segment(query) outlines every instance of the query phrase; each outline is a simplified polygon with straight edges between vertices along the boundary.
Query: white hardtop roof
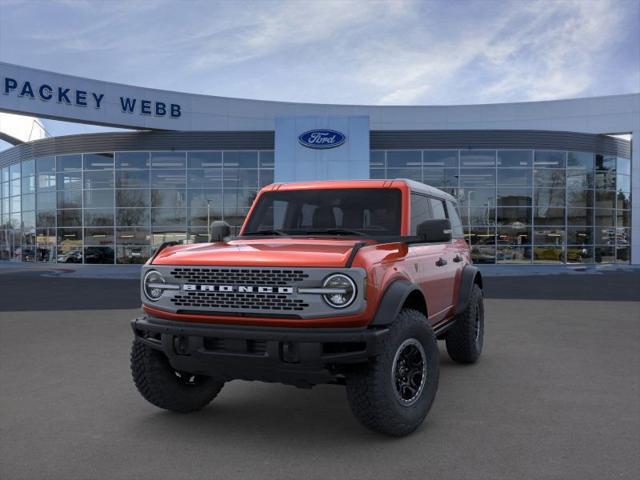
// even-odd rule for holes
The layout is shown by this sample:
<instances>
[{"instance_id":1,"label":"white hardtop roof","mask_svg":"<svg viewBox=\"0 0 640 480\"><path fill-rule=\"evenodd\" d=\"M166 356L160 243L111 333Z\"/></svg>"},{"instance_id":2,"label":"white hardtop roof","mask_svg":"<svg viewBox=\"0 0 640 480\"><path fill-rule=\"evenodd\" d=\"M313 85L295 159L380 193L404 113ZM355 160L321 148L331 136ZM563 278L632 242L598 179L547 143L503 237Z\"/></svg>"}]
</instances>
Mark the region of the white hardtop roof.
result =
<instances>
[{"instance_id":1,"label":"white hardtop roof","mask_svg":"<svg viewBox=\"0 0 640 480\"><path fill-rule=\"evenodd\" d=\"M429 195L453 202L455 204L457 204L457 199L451 195L441 190L434 187L414 180L402 178L397 178L396 181L400 181L404 182L409 186L412 191Z\"/></svg>"}]
</instances>

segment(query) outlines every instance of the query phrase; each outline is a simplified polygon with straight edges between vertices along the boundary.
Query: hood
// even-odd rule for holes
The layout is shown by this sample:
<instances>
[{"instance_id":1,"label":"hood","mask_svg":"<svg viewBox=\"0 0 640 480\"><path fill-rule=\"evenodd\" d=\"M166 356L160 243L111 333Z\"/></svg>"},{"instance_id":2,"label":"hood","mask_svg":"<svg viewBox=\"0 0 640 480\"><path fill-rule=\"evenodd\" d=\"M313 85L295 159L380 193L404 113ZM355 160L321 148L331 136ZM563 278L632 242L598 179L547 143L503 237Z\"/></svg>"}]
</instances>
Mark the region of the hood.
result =
<instances>
[{"instance_id":1,"label":"hood","mask_svg":"<svg viewBox=\"0 0 640 480\"><path fill-rule=\"evenodd\" d=\"M234 240L223 243L211 243L169 247L161 251L152 263L156 265L246 266L275 266L344 267L355 244L363 241L359 239L330 239L308 238L300 239L288 237L284 238L252 239Z\"/></svg>"}]
</instances>

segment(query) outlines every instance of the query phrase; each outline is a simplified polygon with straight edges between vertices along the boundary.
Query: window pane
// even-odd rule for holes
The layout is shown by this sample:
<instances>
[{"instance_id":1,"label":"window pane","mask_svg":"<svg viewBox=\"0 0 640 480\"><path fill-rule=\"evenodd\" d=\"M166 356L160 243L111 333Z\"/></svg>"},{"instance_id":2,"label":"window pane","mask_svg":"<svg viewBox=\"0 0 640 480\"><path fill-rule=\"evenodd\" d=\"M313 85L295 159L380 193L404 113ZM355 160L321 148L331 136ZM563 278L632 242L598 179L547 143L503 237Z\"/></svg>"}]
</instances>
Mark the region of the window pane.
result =
<instances>
[{"instance_id":1,"label":"window pane","mask_svg":"<svg viewBox=\"0 0 640 480\"><path fill-rule=\"evenodd\" d=\"M566 183L565 176L565 170L549 169L534 169L534 185L537 187L560 188L564 188Z\"/></svg>"},{"instance_id":2,"label":"window pane","mask_svg":"<svg viewBox=\"0 0 640 480\"><path fill-rule=\"evenodd\" d=\"M578 188L567 188L567 207L592 208L594 205L594 192L591 190L586 190Z\"/></svg>"},{"instance_id":3,"label":"window pane","mask_svg":"<svg viewBox=\"0 0 640 480\"><path fill-rule=\"evenodd\" d=\"M617 157L617 174L631 175L631 163L630 159L623 158Z\"/></svg>"},{"instance_id":4,"label":"window pane","mask_svg":"<svg viewBox=\"0 0 640 480\"><path fill-rule=\"evenodd\" d=\"M448 217L451 223L452 229L452 233L454 238L463 238L463 231L462 224L457 207L456 207L452 201L448 201L446 202Z\"/></svg>"},{"instance_id":5,"label":"window pane","mask_svg":"<svg viewBox=\"0 0 640 480\"><path fill-rule=\"evenodd\" d=\"M616 187L617 191L628 193L630 193L631 189L631 185L630 178L629 176L625 175L618 174L616 178L617 184L616 182ZM24 186L24 181L23 184Z\"/></svg>"},{"instance_id":6,"label":"window pane","mask_svg":"<svg viewBox=\"0 0 640 480\"><path fill-rule=\"evenodd\" d=\"M62 172L70 170L82 170L82 155L77 154L75 155L68 155L60 156L56 157L57 163L57 171Z\"/></svg>"},{"instance_id":7,"label":"window pane","mask_svg":"<svg viewBox=\"0 0 640 480\"><path fill-rule=\"evenodd\" d=\"M534 158L534 166L541 169L548 168L564 168L566 165L566 153L557 151L536 151Z\"/></svg>"},{"instance_id":8,"label":"window pane","mask_svg":"<svg viewBox=\"0 0 640 480\"><path fill-rule=\"evenodd\" d=\"M567 263L594 263L593 252L593 247L582 246L584 247L567 247L566 258Z\"/></svg>"},{"instance_id":9,"label":"window pane","mask_svg":"<svg viewBox=\"0 0 640 480\"><path fill-rule=\"evenodd\" d=\"M53 173L55 170L55 157L45 157L36 159L36 173ZM19 164L18 167L19 169Z\"/></svg>"},{"instance_id":10,"label":"window pane","mask_svg":"<svg viewBox=\"0 0 640 480\"><path fill-rule=\"evenodd\" d=\"M497 249L496 260L497 258L497 263L510 264L531 263L531 247L500 246L500 244Z\"/></svg>"},{"instance_id":11,"label":"window pane","mask_svg":"<svg viewBox=\"0 0 640 480\"><path fill-rule=\"evenodd\" d=\"M116 203L118 207L150 207L150 190L142 189L120 190L116 190Z\"/></svg>"},{"instance_id":12,"label":"window pane","mask_svg":"<svg viewBox=\"0 0 640 480\"><path fill-rule=\"evenodd\" d=\"M567 211L567 223L570 225L589 226L593 225L594 219L594 213L592 209L576 208L568 208Z\"/></svg>"},{"instance_id":13,"label":"window pane","mask_svg":"<svg viewBox=\"0 0 640 480\"><path fill-rule=\"evenodd\" d=\"M186 156L185 152L151 152L151 168L157 168L178 169L176 168L184 169L186 165Z\"/></svg>"},{"instance_id":14,"label":"window pane","mask_svg":"<svg viewBox=\"0 0 640 480\"><path fill-rule=\"evenodd\" d=\"M113 246L96 246L86 247L84 250L84 263L89 264L110 264L114 263L114 251Z\"/></svg>"},{"instance_id":15,"label":"window pane","mask_svg":"<svg viewBox=\"0 0 640 480\"><path fill-rule=\"evenodd\" d=\"M616 193L613 191L595 191L595 204L596 208L615 208L616 204Z\"/></svg>"},{"instance_id":16,"label":"window pane","mask_svg":"<svg viewBox=\"0 0 640 480\"><path fill-rule=\"evenodd\" d=\"M508 188L498 186L498 206L531 206L532 202L532 198L531 189L527 188Z\"/></svg>"},{"instance_id":17,"label":"window pane","mask_svg":"<svg viewBox=\"0 0 640 480\"><path fill-rule=\"evenodd\" d=\"M101 228L84 228L85 245L94 245L98 246L102 245L104 246L113 244L114 236L114 231L113 227L105 227Z\"/></svg>"},{"instance_id":18,"label":"window pane","mask_svg":"<svg viewBox=\"0 0 640 480\"><path fill-rule=\"evenodd\" d=\"M38 192L36 198L36 202L37 210L56 210L56 192Z\"/></svg>"},{"instance_id":19,"label":"window pane","mask_svg":"<svg viewBox=\"0 0 640 480\"><path fill-rule=\"evenodd\" d=\"M498 227L498 245L526 245L531 244L532 234L531 226L523 224L516 223L511 224Z\"/></svg>"},{"instance_id":20,"label":"window pane","mask_svg":"<svg viewBox=\"0 0 640 480\"><path fill-rule=\"evenodd\" d=\"M274 170L264 170L264 169L259 171L260 187L261 187L274 183Z\"/></svg>"},{"instance_id":21,"label":"window pane","mask_svg":"<svg viewBox=\"0 0 640 480\"><path fill-rule=\"evenodd\" d=\"M385 168L385 151L370 151L370 168Z\"/></svg>"},{"instance_id":22,"label":"window pane","mask_svg":"<svg viewBox=\"0 0 640 480\"><path fill-rule=\"evenodd\" d=\"M63 190L82 189L82 171L68 171L70 172L57 173L57 186L58 190Z\"/></svg>"},{"instance_id":23,"label":"window pane","mask_svg":"<svg viewBox=\"0 0 640 480\"><path fill-rule=\"evenodd\" d=\"M149 170L121 170L116 172L116 188L149 188Z\"/></svg>"},{"instance_id":24,"label":"window pane","mask_svg":"<svg viewBox=\"0 0 640 480\"><path fill-rule=\"evenodd\" d=\"M111 209L84 209L84 226L110 226L114 225L114 211Z\"/></svg>"},{"instance_id":25,"label":"window pane","mask_svg":"<svg viewBox=\"0 0 640 480\"><path fill-rule=\"evenodd\" d=\"M595 263L615 263L615 248L612 246L596 246L595 249Z\"/></svg>"},{"instance_id":26,"label":"window pane","mask_svg":"<svg viewBox=\"0 0 640 480\"><path fill-rule=\"evenodd\" d=\"M617 221L616 225L619 227L630 227L631 225L631 211L629 210L617 210L616 214L617 216Z\"/></svg>"},{"instance_id":27,"label":"window pane","mask_svg":"<svg viewBox=\"0 0 640 480\"><path fill-rule=\"evenodd\" d=\"M208 190L190 190L188 193L188 204L190 208L202 208L206 209L208 207L213 211L215 210L219 216L221 215L223 206L222 203L222 191L218 189L212 189Z\"/></svg>"},{"instance_id":28,"label":"window pane","mask_svg":"<svg viewBox=\"0 0 640 480\"><path fill-rule=\"evenodd\" d=\"M615 175L616 169L616 157L599 155L596 155L596 170L606 172L604 171L613 172Z\"/></svg>"},{"instance_id":29,"label":"window pane","mask_svg":"<svg viewBox=\"0 0 640 480\"><path fill-rule=\"evenodd\" d=\"M391 150L387 152L387 168L396 167L416 167L421 170L422 159L421 151L405 150L401 150L395 151Z\"/></svg>"},{"instance_id":30,"label":"window pane","mask_svg":"<svg viewBox=\"0 0 640 480\"><path fill-rule=\"evenodd\" d=\"M495 186L496 178L496 173L495 169L479 168L461 168L460 170L459 183L460 187L470 186L487 187Z\"/></svg>"},{"instance_id":31,"label":"window pane","mask_svg":"<svg viewBox=\"0 0 640 480\"><path fill-rule=\"evenodd\" d=\"M531 186L532 182L532 169L524 169L502 168L497 170L498 180L498 185L510 185L527 186Z\"/></svg>"},{"instance_id":32,"label":"window pane","mask_svg":"<svg viewBox=\"0 0 640 480\"><path fill-rule=\"evenodd\" d=\"M56 225L56 210L50 210L48 211L40 211L36 212L36 223L37 227L44 228L54 228Z\"/></svg>"},{"instance_id":33,"label":"window pane","mask_svg":"<svg viewBox=\"0 0 640 480\"><path fill-rule=\"evenodd\" d=\"M534 263L560 263L564 262L564 248L559 246L536 246L533 250L533 259Z\"/></svg>"},{"instance_id":34,"label":"window pane","mask_svg":"<svg viewBox=\"0 0 640 480\"><path fill-rule=\"evenodd\" d=\"M259 154L259 160L260 162L259 166L263 168L274 168L274 152L272 151L261 151Z\"/></svg>"},{"instance_id":35,"label":"window pane","mask_svg":"<svg viewBox=\"0 0 640 480\"><path fill-rule=\"evenodd\" d=\"M35 192L36 188L35 187L35 178L34 176L30 176L28 177L22 177L22 180L21 191L23 195L26 194Z\"/></svg>"},{"instance_id":36,"label":"window pane","mask_svg":"<svg viewBox=\"0 0 640 480\"><path fill-rule=\"evenodd\" d=\"M462 204L468 204L472 206L480 206L495 207L496 203L496 194L495 189L489 189L475 188L471 189L465 188L460 188L458 191L458 199L461 205L460 206L462 211Z\"/></svg>"},{"instance_id":37,"label":"window pane","mask_svg":"<svg viewBox=\"0 0 640 480\"><path fill-rule=\"evenodd\" d=\"M151 236L149 228L116 228L116 234L117 244L122 245L149 245L150 243Z\"/></svg>"},{"instance_id":38,"label":"window pane","mask_svg":"<svg viewBox=\"0 0 640 480\"><path fill-rule=\"evenodd\" d=\"M422 182L422 172L421 168L387 168L387 178L393 179L398 178L404 178Z\"/></svg>"},{"instance_id":39,"label":"window pane","mask_svg":"<svg viewBox=\"0 0 640 480\"><path fill-rule=\"evenodd\" d=\"M542 188L542 187L534 190L534 206L543 207L557 206L559 207L565 205L565 189L558 189Z\"/></svg>"},{"instance_id":40,"label":"window pane","mask_svg":"<svg viewBox=\"0 0 640 480\"><path fill-rule=\"evenodd\" d=\"M496 152L493 150L488 150L484 151L480 150L476 151L468 151L462 150L460 153L460 167L495 167L496 163Z\"/></svg>"},{"instance_id":41,"label":"window pane","mask_svg":"<svg viewBox=\"0 0 640 480\"><path fill-rule=\"evenodd\" d=\"M222 167L222 152L217 151L215 152L188 152L187 155L188 169L196 169L216 167Z\"/></svg>"},{"instance_id":42,"label":"window pane","mask_svg":"<svg viewBox=\"0 0 640 480\"><path fill-rule=\"evenodd\" d=\"M84 188L88 189L113 188L114 184L114 172L111 170L105 170L101 171L84 171Z\"/></svg>"},{"instance_id":43,"label":"window pane","mask_svg":"<svg viewBox=\"0 0 640 480\"><path fill-rule=\"evenodd\" d=\"M410 210L411 222L410 220L411 235L417 235L417 227L423 222L432 218L431 207L429 202L429 198L423 195L411 194L411 203Z\"/></svg>"},{"instance_id":44,"label":"window pane","mask_svg":"<svg viewBox=\"0 0 640 480\"><path fill-rule=\"evenodd\" d=\"M569 227L567 230L567 244L574 245L587 245L594 243L593 227Z\"/></svg>"},{"instance_id":45,"label":"window pane","mask_svg":"<svg viewBox=\"0 0 640 480\"><path fill-rule=\"evenodd\" d=\"M566 182L567 188L584 189L588 189L593 188L594 182L594 176L593 171L589 170L580 169L576 168L567 170L567 175Z\"/></svg>"},{"instance_id":46,"label":"window pane","mask_svg":"<svg viewBox=\"0 0 640 480\"><path fill-rule=\"evenodd\" d=\"M185 170L159 170L151 172L151 184L152 188L173 189L184 189L186 186L186 174Z\"/></svg>"},{"instance_id":47,"label":"window pane","mask_svg":"<svg viewBox=\"0 0 640 480\"><path fill-rule=\"evenodd\" d=\"M629 247L617 247L616 250L616 263L629 263L630 261L630 251Z\"/></svg>"},{"instance_id":48,"label":"window pane","mask_svg":"<svg viewBox=\"0 0 640 480\"><path fill-rule=\"evenodd\" d=\"M231 189L229 190L225 188L224 193L224 206L225 210L229 209L240 210L245 210L251 207L254 199L256 198L257 192L253 190Z\"/></svg>"},{"instance_id":49,"label":"window pane","mask_svg":"<svg viewBox=\"0 0 640 480\"><path fill-rule=\"evenodd\" d=\"M499 150L497 153L498 163L498 167L532 167L532 151L519 151Z\"/></svg>"},{"instance_id":50,"label":"window pane","mask_svg":"<svg viewBox=\"0 0 640 480\"><path fill-rule=\"evenodd\" d=\"M74 209L72 210L58 210L57 215L57 223L58 227L67 227L82 226L82 209Z\"/></svg>"},{"instance_id":51,"label":"window pane","mask_svg":"<svg viewBox=\"0 0 640 480\"><path fill-rule=\"evenodd\" d=\"M497 209L497 221L498 225L505 225L522 224L527 225L531 223L532 209L527 207L503 207Z\"/></svg>"},{"instance_id":52,"label":"window pane","mask_svg":"<svg viewBox=\"0 0 640 480\"><path fill-rule=\"evenodd\" d=\"M222 188L222 168L208 168L206 169L197 169L189 170L187 174L187 184L189 188Z\"/></svg>"},{"instance_id":53,"label":"window pane","mask_svg":"<svg viewBox=\"0 0 640 480\"><path fill-rule=\"evenodd\" d=\"M225 188L228 187L258 188L258 169L250 169L229 168L225 166L223 175Z\"/></svg>"},{"instance_id":54,"label":"window pane","mask_svg":"<svg viewBox=\"0 0 640 480\"><path fill-rule=\"evenodd\" d=\"M494 245L473 245L471 248L471 256L474 263L479 264L495 264L496 249Z\"/></svg>"},{"instance_id":55,"label":"window pane","mask_svg":"<svg viewBox=\"0 0 640 480\"><path fill-rule=\"evenodd\" d=\"M567 157L567 168L580 168L589 171L593 170L594 166L594 157L593 153L585 152L568 152Z\"/></svg>"},{"instance_id":56,"label":"window pane","mask_svg":"<svg viewBox=\"0 0 640 480\"><path fill-rule=\"evenodd\" d=\"M185 226L186 229L186 209L182 208L151 208L151 221L153 226Z\"/></svg>"},{"instance_id":57,"label":"window pane","mask_svg":"<svg viewBox=\"0 0 640 480\"><path fill-rule=\"evenodd\" d=\"M565 209L562 207L535 207L534 210L534 224L539 225L564 225L565 221Z\"/></svg>"},{"instance_id":58,"label":"window pane","mask_svg":"<svg viewBox=\"0 0 640 480\"><path fill-rule=\"evenodd\" d=\"M23 193L22 198L22 209L23 211L28 210L35 210L36 207L35 202L35 194L28 194L24 195Z\"/></svg>"},{"instance_id":59,"label":"window pane","mask_svg":"<svg viewBox=\"0 0 640 480\"><path fill-rule=\"evenodd\" d=\"M120 226L148 226L150 223L150 210L147 208L118 208L116 211L117 218L116 219L116 224Z\"/></svg>"},{"instance_id":60,"label":"window pane","mask_svg":"<svg viewBox=\"0 0 640 480\"><path fill-rule=\"evenodd\" d=\"M58 192L58 208L82 208L82 190L71 190L67 192ZM38 193L38 203L40 200L44 195L56 195L52 191L50 194Z\"/></svg>"},{"instance_id":61,"label":"window pane","mask_svg":"<svg viewBox=\"0 0 640 480\"><path fill-rule=\"evenodd\" d=\"M113 169L114 164L113 153L96 153L94 154L83 154L83 165L85 170L89 169L96 170Z\"/></svg>"},{"instance_id":62,"label":"window pane","mask_svg":"<svg viewBox=\"0 0 640 480\"><path fill-rule=\"evenodd\" d=\"M115 165L117 169L145 169L149 167L149 152L117 152L115 155Z\"/></svg>"},{"instance_id":63,"label":"window pane","mask_svg":"<svg viewBox=\"0 0 640 480\"><path fill-rule=\"evenodd\" d=\"M9 182L9 195L13 196L20 195L21 191L21 182L20 178L19 178Z\"/></svg>"},{"instance_id":64,"label":"window pane","mask_svg":"<svg viewBox=\"0 0 640 480\"><path fill-rule=\"evenodd\" d=\"M107 190L84 190L84 208L114 208L114 191L111 189Z\"/></svg>"},{"instance_id":65,"label":"window pane","mask_svg":"<svg viewBox=\"0 0 640 480\"><path fill-rule=\"evenodd\" d=\"M31 159L32 160L26 160L22 161L21 166L21 173L22 177L35 175L35 160Z\"/></svg>"},{"instance_id":66,"label":"window pane","mask_svg":"<svg viewBox=\"0 0 640 480\"><path fill-rule=\"evenodd\" d=\"M599 226L608 226L612 227L615 226L615 210L599 209L595 209L595 224Z\"/></svg>"},{"instance_id":67,"label":"window pane","mask_svg":"<svg viewBox=\"0 0 640 480\"><path fill-rule=\"evenodd\" d=\"M458 165L458 155L456 150L447 150L443 151L429 150L425 150L423 153L423 164L425 168L451 168L457 171Z\"/></svg>"},{"instance_id":68,"label":"window pane","mask_svg":"<svg viewBox=\"0 0 640 480\"><path fill-rule=\"evenodd\" d=\"M225 151L223 155L224 167L247 168L258 168L258 155L256 151Z\"/></svg>"},{"instance_id":69,"label":"window pane","mask_svg":"<svg viewBox=\"0 0 640 480\"><path fill-rule=\"evenodd\" d=\"M566 232L563 227L557 228L541 227L543 228L534 228L534 244L539 245L549 245L562 246L565 242Z\"/></svg>"},{"instance_id":70,"label":"window pane","mask_svg":"<svg viewBox=\"0 0 640 480\"><path fill-rule=\"evenodd\" d=\"M151 255L151 248L148 246L126 245L118 245L116 248L116 263L121 264L144 264Z\"/></svg>"},{"instance_id":71,"label":"window pane","mask_svg":"<svg viewBox=\"0 0 640 480\"><path fill-rule=\"evenodd\" d=\"M370 172L370 178L373 179L384 179L386 178L385 171L384 169L371 169Z\"/></svg>"},{"instance_id":72,"label":"window pane","mask_svg":"<svg viewBox=\"0 0 640 480\"><path fill-rule=\"evenodd\" d=\"M596 226L595 229L595 243L602 245L615 245L616 241L616 230L614 227Z\"/></svg>"},{"instance_id":73,"label":"window pane","mask_svg":"<svg viewBox=\"0 0 640 480\"><path fill-rule=\"evenodd\" d=\"M423 171L423 181L425 184L434 186L438 188L456 188L458 185L458 170L451 168L425 168Z\"/></svg>"},{"instance_id":74,"label":"window pane","mask_svg":"<svg viewBox=\"0 0 640 480\"><path fill-rule=\"evenodd\" d=\"M171 189L163 190L153 189L151 192L151 203L152 207L177 208L181 208L186 207L186 194L185 190L179 190Z\"/></svg>"},{"instance_id":75,"label":"window pane","mask_svg":"<svg viewBox=\"0 0 640 480\"><path fill-rule=\"evenodd\" d=\"M483 226L487 225L491 226L495 225L495 209L493 208L470 206L467 205L461 208L462 220L465 225L472 225Z\"/></svg>"}]
</instances>

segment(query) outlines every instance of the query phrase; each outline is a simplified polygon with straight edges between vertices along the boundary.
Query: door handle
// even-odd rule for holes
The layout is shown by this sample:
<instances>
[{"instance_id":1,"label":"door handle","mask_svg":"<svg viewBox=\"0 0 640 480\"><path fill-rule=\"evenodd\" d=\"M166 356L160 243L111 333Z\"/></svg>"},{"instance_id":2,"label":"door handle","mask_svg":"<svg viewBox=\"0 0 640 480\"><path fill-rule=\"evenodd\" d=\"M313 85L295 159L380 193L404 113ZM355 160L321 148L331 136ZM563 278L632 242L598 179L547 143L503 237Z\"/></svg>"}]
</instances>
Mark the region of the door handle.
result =
<instances>
[{"instance_id":1,"label":"door handle","mask_svg":"<svg viewBox=\"0 0 640 480\"><path fill-rule=\"evenodd\" d=\"M456 255L453 259L454 262L458 263L462 261L464 259L458 254L456 254Z\"/></svg>"},{"instance_id":2,"label":"door handle","mask_svg":"<svg viewBox=\"0 0 640 480\"><path fill-rule=\"evenodd\" d=\"M435 263L438 267L444 266L448 263L444 258L440 257Z\"/></svg>"}]
</instances>

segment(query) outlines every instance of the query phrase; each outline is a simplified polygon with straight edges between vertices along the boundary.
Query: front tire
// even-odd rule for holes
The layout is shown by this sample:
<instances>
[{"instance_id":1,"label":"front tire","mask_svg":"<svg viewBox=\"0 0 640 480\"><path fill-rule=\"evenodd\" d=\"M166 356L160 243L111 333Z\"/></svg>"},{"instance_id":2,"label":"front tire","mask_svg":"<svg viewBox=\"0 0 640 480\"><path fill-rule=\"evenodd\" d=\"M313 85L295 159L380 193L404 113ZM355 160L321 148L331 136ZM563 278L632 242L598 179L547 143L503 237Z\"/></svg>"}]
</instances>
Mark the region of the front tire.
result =
<instances>
[{"instance_id":1,"label":"front tire","mask_svg":"<svg viewBox=\"0 0 640 480\"><path fill-rule=\"evenodd\" d=\"M218 394L224 385L224 381L201 375L194 375L184 372L179 372L172 368L166 356L161 352L150 347L139 341L134 340L131 353L131 369L134 383L142 396L150 403L160 408L175 412L184 413L194 412L203 408L211 402Z\"/></svg>"},{"instance_id":2,"label":"front tire","mask_svg":"<svg viewBox=\"0 0 640 480\"><path fill-rule=\"evenodd\" d=\"M445 338L447 351L451 359L459 363L470 364L475 363L479 358L482 352L484 335L484 312L483 295L482 291L478 285L474 283L471 293L468 304L464 311L457 316L455 323L448 331Z\"/></svg>"},{"instance_id":3,"label":"front tire","mask_svg":"<svg viewBox=\"0 0 640 480\"><path fill-rule=\"evenodd\" d=\"M424 315L416 310L403 309L391 326L389 334L385 337L382 351L371 363L357 367L346 376L346 386L349 403L354 415L362 425L374 431L393 436L402 436L410 434L421 425L432 405L437 390L439 371L439 357L436 338Z\"/></svg>"}]
</instances>

